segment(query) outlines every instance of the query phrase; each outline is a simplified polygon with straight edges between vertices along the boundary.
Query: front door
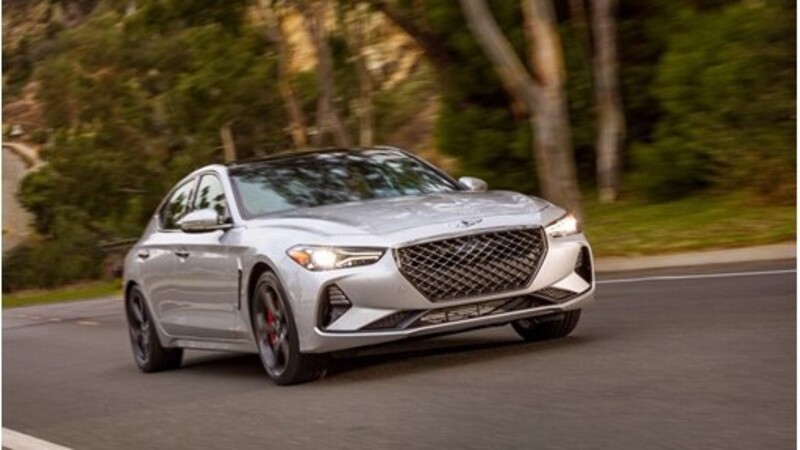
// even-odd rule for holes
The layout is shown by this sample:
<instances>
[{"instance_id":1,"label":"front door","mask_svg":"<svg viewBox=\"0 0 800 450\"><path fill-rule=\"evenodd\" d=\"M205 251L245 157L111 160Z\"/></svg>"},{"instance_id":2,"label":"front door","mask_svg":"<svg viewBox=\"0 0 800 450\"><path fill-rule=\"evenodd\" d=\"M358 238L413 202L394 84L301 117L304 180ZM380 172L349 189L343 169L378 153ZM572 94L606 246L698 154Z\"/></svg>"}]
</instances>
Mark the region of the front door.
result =
<instances>
[{"instance_id":1,"label":"front door","mask_svg":"<svg viewBox=\"0 0 800 450\"><path fill-rule=\"evenodd\" d=\"M237 229L189 233L181 231L177 237L174 253L176 262L174 276L175 295L182 307L180 321L171 323L172 334L197 338L235 338L234 328L236 311L239 306L240 268L238 257L238 248L235 244ZM201 175L191 210L210 208L216 210L222 221L229 220L227 201L219 179L214 173Z\"/></svg>"}]
</instances>

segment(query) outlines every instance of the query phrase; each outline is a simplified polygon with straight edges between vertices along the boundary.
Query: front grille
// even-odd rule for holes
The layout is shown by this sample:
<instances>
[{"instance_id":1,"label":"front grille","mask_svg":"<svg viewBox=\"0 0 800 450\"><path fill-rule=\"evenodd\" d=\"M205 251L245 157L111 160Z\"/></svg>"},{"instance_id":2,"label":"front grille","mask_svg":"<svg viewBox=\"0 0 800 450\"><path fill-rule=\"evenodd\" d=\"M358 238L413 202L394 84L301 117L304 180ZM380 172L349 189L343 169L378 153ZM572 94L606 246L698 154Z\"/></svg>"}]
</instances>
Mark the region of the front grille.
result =
<instances>
[{"instance_id":1,"label":"front grille","mask_svg":"<svg viewBox=\"0 0 800 450\"><path fill-rule=\"evenodd\" d=\"M536 274L546 252L546 240L540 227L488 232L417 244L397 249L395 254L401 272L425 297L434 302L501 293L521 289L527 286Z\"/></svg>"},{"instance_id":2,"label":"front grille","mask_svg":"<svg viewBox=\"0 0 800 450\"><path fill-rule=\"evenodd\" d=\"M529 309L544 306L551 305L552 303L532 295L527 295L508 299L495 300L479 303L447 308L436 309L427 312L408 326L411 328L463 321L464 320Z\"/></svg>"},{"instance_id":3,"label":"front grille","mask_svg":"<svg viewBox=\"0 0 800 450\"><path fill-rule=\"evenodd\" d=\"M399 330L416 328L447 323L452 323L475 318L480 318L510 312L519 311L546 306L551 306L555 303L535 295L525 295L464 305L433 309L426 311L413 310L397 312L369 324L361 329L366 330Z\"/></svg>"}]
</instances>

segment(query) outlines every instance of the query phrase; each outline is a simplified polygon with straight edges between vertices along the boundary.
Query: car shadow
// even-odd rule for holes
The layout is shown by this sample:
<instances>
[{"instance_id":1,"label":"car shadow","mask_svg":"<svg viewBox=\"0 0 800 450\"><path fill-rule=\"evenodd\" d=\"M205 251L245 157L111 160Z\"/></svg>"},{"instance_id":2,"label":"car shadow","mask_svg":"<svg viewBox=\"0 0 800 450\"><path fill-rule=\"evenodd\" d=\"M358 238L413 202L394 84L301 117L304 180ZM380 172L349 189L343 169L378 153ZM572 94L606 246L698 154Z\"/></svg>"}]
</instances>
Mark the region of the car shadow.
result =
<instances>
[{"instance_id":1,"label":"car shadow","mask_svg":"<svg viewBox=\"0 0 800 450\"><path fill-rule=\"evenodd\" d=\"M541 355L566 347L583 346L592 340L581 335L541 342L526 342L514 336L471 336L467 334L387 344L335 355L329 362L326 375L316 383L347 383L394 378L416 373L434 371L475 364L484 364L489 361L524 355ZM186 358L181 370L198 375L249 377L266 377L258 356L251 354L241 354L197 352Z\"/></svg>"},{"instance_id":2,"label":"car shadow","mask_svg":"<svg viewBox=\"0 0 800 450\"><path fill-rule=\"evenodd\" d=\"M394 344L389 348L377 347L369 350L369 354L361 353L353 356L334 358L328 372L322 380L335 383L360 382L371 380L399 377L422 372L433 372L450 368L468 366L474 364L485 364L490 361L506 359L522 355L540 355L563 348L586 344L590 340L577 336L572 336L566 338L540 342L526 342L520 339L510 338L506 340L488 340L477 337L462 337L445 340L412 342L408 343Z\"/></svg>"}]
</instances>

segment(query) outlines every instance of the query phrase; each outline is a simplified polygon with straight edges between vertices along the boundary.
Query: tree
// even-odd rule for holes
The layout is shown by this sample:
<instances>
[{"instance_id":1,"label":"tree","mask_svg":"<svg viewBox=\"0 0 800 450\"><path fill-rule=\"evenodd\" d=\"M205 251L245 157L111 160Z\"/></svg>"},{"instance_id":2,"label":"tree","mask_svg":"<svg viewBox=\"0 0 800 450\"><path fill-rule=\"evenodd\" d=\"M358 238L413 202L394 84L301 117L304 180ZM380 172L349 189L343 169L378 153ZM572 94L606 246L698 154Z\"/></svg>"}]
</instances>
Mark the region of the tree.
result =
<instances>
[{"instance_id":1,"label":"tree","mask_svg":"<svg viewBox=\"0 0 800 450\"><path fill-rule=\"evenodd\" d=\"M553 6L550 0L523 0L522 5L525 18L525 29L529 45L531 72L529 73L496 23L484 0L461 0L462 9L471 31L493 65L509 95L526 108L535 140L533 144L537 170L543 197L565 206L576 214L581 215L581 205L571 141L570 127L564 89L565 78L560 43Z\"/></svg>"},{"instance_id":2,"label":"tree","mask_svg":"<svg viewBox=\"0 0 800 450\"><path fill-rule=\"evenodd\" d=\"M291 0L292 4L303 17L306 30L309 35L317 57L317 66L316 71L319 94L317 113L317 132L312 139L314 146L321 145L326 134L332 133L337 146L348 147L352 146L352 141L339 112L334 103L336 93L331 52L326 31L325 16L325 7L327 3L322 1L298 0Z\"/></svg>"},{"instance_id":3,"label":"tree","mask_svg":"<svg viewBox=\"0 0 800 450\"><path fill-rule=\"evenodd\" d=\"M359 89L358 90L357 109L359 121L359 146L368 147L374 145L375 125L375 115L373 101L373 81L367 63L365 48L368 43L369 29L369 16L361 4L356 4L344 13L344 30L350 52L355 66Z\"/></svg>"},{"instance_id":4,"label":"tree","mask_svg":"<svg viewBox=\"0 0 800 450\"><path fill-rule=\"evenodd\" d=\"M291 74L289 67L291 56L283 27L284 5L278 1L270 5L268 0L261 0L261 6L267 25L268 33L278 49L279 68L278 79L279 90L286 110L289 123L289 131L295 149L305 149L308 145L308 140L306 122L301 103L291 81Z\"/></svg>"},{"instance_id":5,"label":"tree","mask_svg":"<svg viewBox=\"0 0 800 450\"><path fill-rule=\"evenodd\" d=\"M593 64L597 117L597 129L596 154L599 197L602 202L613 202L618 198L620 189L622 150L625 138L625 120L619 86L616 14L617 0L595 0L592 5L591 11L594 47Z\"/></svg>"}]
</instances>

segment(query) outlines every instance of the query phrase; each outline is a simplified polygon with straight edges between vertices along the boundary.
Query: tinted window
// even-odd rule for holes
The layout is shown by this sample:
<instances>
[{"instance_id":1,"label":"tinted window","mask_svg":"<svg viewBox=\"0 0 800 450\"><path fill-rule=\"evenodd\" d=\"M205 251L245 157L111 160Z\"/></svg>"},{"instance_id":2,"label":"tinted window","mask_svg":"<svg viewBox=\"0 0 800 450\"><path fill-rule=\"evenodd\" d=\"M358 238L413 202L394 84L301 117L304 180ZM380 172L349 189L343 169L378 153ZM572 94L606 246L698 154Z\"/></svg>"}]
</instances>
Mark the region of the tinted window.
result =
<instances>
[{"instance_id":1,"label":"tinted window","mask_svg":"<svg viewBox=\"0 0 800 450\"><path fill-rule=\"evenodd\" d=\"M327 205L332 204L458 190L457 185L429 166L400 152L381 150L324 152L263 162L231 169L231 177L245 216L256 216L289 209Z\"/></svg>"},{"instance_id":2,"label":"tinted window","mask_svg":"<svg viewBox=\"0 0 800 450\"><path fill-rule=\"evenodd\" d=\"M161 227L165 229L178 229L177 222L191 210L190 203L196 180L194 179L178 187L170 197L168 201L164 204L160 212Z\"/></svg>"},{"instance_id":3,"label":"tinted window","mask_svg":"<svg viewBox=\"0 0 800 450\"><path fill-rule=\"evenodd\" d=\"M199 183L197 193L195 197L194 206L194 210L211 208L217 211L218 215L227 221L229 216L227 204L223 188L219 179L214 175L208 174L202 176Z\"/></svg>"}]
</instances>

